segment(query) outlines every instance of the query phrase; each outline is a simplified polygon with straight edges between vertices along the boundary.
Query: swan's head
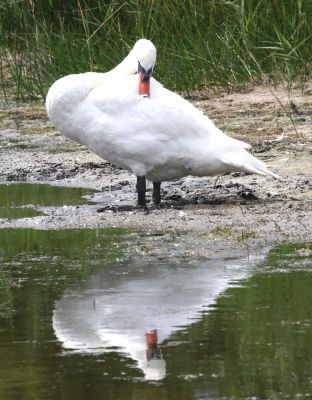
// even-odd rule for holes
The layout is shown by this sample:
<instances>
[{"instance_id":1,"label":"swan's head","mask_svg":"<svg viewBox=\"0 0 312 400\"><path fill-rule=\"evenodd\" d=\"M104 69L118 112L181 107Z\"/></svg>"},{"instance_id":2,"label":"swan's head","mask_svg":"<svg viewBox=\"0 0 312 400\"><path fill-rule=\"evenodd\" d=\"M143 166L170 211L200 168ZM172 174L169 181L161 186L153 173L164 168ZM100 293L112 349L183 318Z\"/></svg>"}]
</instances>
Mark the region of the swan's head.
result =
<instances>
[{"instance_id":1,"label":"swan's head","mask_svg":"<svg viewBox=\"0 0 312 400\"><path fill-rule=\"evenodd\" d=\"M140 66L146 71L152 72L156 62L156 49L152 42L146 39L141 39L136 42L134 46L125 59L110 72L115 73L125 76L133 75L139 72Z\"/></svg>"},{"instance_id":2,"label":"swan's head","mask_svg":"<svg viewBox=\"0 0 312 400\"><path fill-rule=\"evenodd\" d=\"M139 94L148 97L150 96L150 77L156 62L156 49L152 42L146 39L141 39L136 42L131 52L133 57L136 61L137 68L136 72L138 73L139 77Z\"/></svg>"},{"instance_id":3,"label":"swan's head","mask_svg":"<svg viewBox=\"0 0 312 400\"><path fill-rule=\"evenodd\" d=\"M156 49L153 43L146 39L139 39L135 44L131 52L136 61L137 72L146 75L150 76L151 72L152 72L156 62Z\"/></svg>"},{"instance_id":4,"label":"swan's head","mask_svg":"<svg viewBox=\"0 0 312 400\"><path fill-rule=\"evenodd\" d=\"M139 94L145 95L149 96L149 79L155 65L156 61L156 49L153 43L146 39L141 39L137 41L132 49L124 60L112 70L109 72L115 75L129 76L130 75L138 74L140 79L139 84Z\"/></svg>"}]
</instances>

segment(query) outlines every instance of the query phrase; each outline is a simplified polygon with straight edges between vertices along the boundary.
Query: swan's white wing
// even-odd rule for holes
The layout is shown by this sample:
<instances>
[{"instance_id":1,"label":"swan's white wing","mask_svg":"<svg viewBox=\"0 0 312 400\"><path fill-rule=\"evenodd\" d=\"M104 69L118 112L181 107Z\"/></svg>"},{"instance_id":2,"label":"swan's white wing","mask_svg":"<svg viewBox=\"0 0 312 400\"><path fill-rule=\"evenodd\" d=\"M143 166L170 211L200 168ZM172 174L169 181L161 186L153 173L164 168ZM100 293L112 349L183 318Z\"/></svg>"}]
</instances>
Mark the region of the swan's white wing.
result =
<instances>
[{"instance_id":1,"label":"swan's white wing","mask_svg":"<svg viewBox=\"0 0 312 400\"><path fill-rule=\"evenodd\" d=\"M234 170L241 170L255 173L255 166L247 167L253 158L245 150L249 145L231 138L218 129L209 118L180 96L164 88L155 80L151 79L151 98L145 98L138 95L138 76L123 77L110 74L87 74L63 78L51 88L52 94L47 100L49 114L58 129L66 135L83 144L100 156L116 165L126 168L138 176L144 175L153 180L168 180L187 175L213 175ZM259 161L256 170L260 173L267 173L266 169L261 169ZM246 163L242 164L239 159L247 159Z\"/></svg>"},{"instance_id":2,"label":"swan's white wing","mask_svg":"<svg viewBox=\"0 0 312 400\"><path fill-rule=\"evenodd\" d=\"M151 98L144 98L137 95L137 76L120 79L116 83L113 79L107 81L90 92L83 106L84 110L88 107L90 115L94 115L92 127L94 132L87 145L95 151L102 147L101 137L109 138L109 145L111 149L109 156L110 161L126 167L136 174L148 175L150 171L161 168L157 179L171 179L189 174L214 175L221 168L223 173L225 171L218 161L226 147L242 149L248 146L227 136L214 125L212 121L190 103L178 95L162 87L154 78L151 83ZM208 167L207 160L211 160Z\"/></svg>"}]
</instances>

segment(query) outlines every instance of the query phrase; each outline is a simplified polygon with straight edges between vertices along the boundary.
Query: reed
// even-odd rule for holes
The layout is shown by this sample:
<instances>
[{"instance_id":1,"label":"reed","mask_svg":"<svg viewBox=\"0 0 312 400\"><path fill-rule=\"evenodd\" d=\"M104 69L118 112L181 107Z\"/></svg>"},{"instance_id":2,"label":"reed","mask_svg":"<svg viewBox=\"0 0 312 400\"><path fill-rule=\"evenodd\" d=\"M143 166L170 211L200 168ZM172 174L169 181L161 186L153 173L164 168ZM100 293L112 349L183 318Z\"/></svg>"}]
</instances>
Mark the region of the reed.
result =
<instances>
[{"instance_id":1,"label":"reed","mask_svg":"<svg viewBox=\"0 0 312 400\"><path fill-rule=\"evenodd\" d=\"M0 48L1 52L0 81L3 91L9 92L22 99L44 97L50 84L63 75L91 70L96 71L108 71L123 58L136 40L142 37L150 38L158 47L158 59L155 74L158 79L171 89L189 91L215 86L233 90L246 83L258 83L268 78L273 81L302 82L309 77L312 57L312 4L311 0L173 0L129 0L125 1L103 0L23 0L5 0L0 3Z\"/></svg>"}]
</instances>

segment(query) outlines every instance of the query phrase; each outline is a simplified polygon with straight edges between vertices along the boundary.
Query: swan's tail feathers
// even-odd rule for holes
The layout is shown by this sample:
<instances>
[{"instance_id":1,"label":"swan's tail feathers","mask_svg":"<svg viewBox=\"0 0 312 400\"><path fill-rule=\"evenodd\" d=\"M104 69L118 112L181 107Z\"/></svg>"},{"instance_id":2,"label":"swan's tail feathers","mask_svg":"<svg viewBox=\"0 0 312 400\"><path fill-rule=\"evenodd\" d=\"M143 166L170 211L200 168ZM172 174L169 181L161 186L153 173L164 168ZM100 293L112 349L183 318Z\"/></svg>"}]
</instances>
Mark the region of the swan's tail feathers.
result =
<instances>
[{"instance_id":1,"label":"swan's tail feathers","mask_svg":"<svg viewBox=\"0 0 312 400\"><path fill-rule=\"evenodd\" d=\"M270 176L271 176L277 179L281 180L282 178L277 174L271 171L263 164L261 168L251 168L247 167L246 170L246 172L254 173L259 175Z\"/></svg>"},{"instance_id":2,"label":"swan's tail feathers","mask_svg":"<svg viewBox=\"0 0 312 400\"><path fill-rule=\"evenodd\" d=\"M247 150L249 150L253 147L251 145L243 141L237 139L231 138L234 142L237 146L238 145L243 148Z\"/></svg>"},{"instance_id":3,"label":"swan's tail feathers","mask_svg":"<svg viewBox=\"0 0 312 400\"><path fill-rule=\"evenodd\" d=\"M237 171L267 176L271 176L277 179L283 179L279 175L269 170L265 164L265 163L255 157L246 151L237 153L227 154L227 156L222 159L222 162L226 164L231 168L235 169Z\"/></svg>"}]
</instances>

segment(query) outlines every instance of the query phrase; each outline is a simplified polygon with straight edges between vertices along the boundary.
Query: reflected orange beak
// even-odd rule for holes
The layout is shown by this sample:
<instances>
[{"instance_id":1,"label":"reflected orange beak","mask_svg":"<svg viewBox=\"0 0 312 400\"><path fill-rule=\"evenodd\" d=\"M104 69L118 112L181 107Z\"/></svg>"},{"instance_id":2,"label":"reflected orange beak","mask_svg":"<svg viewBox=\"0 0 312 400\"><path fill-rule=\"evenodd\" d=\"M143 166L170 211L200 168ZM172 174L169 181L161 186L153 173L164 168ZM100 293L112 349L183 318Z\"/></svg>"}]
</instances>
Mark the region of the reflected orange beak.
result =
<instances>
[{"instance_id":1,"label":"reflected orange beak","mask_svg":"<svg viewBox=\"0 0 312 400\"><path fill-rule=\"evenodd\" d=\"M158 341L157 330L155 329L148 331L145 333L146 339L146 353L147 359L148 361L153 358L157 357L158 349Z\"/></svg>"}]
</instances>

